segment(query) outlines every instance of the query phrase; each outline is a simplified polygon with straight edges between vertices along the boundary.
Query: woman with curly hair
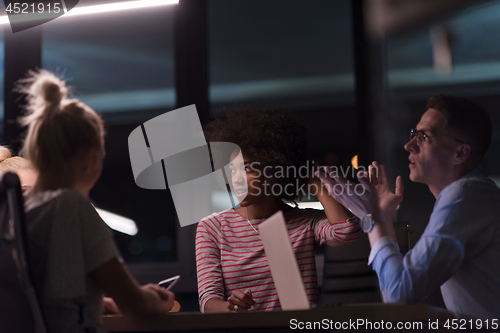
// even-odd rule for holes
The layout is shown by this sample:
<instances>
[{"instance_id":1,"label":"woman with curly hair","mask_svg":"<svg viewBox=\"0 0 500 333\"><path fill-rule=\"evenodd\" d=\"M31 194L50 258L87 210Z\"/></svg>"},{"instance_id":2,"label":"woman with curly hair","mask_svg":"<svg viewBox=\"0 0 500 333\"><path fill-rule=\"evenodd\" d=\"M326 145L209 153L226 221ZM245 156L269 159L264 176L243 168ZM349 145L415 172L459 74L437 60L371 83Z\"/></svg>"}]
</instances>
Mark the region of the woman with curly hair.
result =
<instances>
[{"instance_id":1,"label":"woman with curly hair","mask_svg":"<svg viewBox=\"0 0 500 333\"><path fill-rule=\"evenodd\" d=\"M259 224L279 210L283 211L287 228L310 303L317 303L319 296L314 253L318 246L324 243L330 246L340 246L358 239L360 235L359 223L325 191L319 179L313 176L313 170L306 170L308 153L305 129L297 123L284 110L262 109L231 111L225 117L213 120L204 128L207 142L231 142L241 147L242 161L235 158L239 151L233 152L230 165L232 185L240 206L204 217L198 225L196 237L196 252L199 299L201 312L239 312L251 310L279 310L281 307L257 228ZM283 201L294 202L304 194L304 187L314 190L325 211L293 208Z\"/></svg>"}]
</instances>

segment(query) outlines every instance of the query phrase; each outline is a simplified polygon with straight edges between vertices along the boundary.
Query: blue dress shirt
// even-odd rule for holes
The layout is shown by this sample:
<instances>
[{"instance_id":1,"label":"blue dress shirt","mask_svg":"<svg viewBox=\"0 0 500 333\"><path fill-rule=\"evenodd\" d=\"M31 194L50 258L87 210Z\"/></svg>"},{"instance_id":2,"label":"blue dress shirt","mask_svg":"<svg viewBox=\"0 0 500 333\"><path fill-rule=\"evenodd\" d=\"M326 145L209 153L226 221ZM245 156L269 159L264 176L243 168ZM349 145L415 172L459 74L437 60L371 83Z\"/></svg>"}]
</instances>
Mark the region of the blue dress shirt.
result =
<instances>
[{"instance_id":1,"label":"blue dress shirt","mask_svg":"<svg viewBox=\"0 0 500 333\"><path fill-rule=\"evenodd\" d=\"M440 286L447 309L455 313L480 318L500 319L500 190L490 179L469 173L445 188L437 198L428 225L420 239L410 251L403 257L391 237L382 237L372 248L369 259L378 275L381 288L388 302L417 302Z\"/></svg>"}]
</instances>

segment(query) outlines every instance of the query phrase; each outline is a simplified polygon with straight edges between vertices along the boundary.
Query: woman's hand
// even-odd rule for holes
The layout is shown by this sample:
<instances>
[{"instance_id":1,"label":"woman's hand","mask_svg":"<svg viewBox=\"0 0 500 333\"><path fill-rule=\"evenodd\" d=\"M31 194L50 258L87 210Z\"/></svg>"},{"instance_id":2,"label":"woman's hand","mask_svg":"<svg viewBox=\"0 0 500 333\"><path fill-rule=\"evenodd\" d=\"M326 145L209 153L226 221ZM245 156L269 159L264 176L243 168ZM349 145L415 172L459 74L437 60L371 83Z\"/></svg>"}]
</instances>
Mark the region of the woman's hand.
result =
<instances>
[{"instance_id":1,"label":"woman's hand","mask_svg":"<svg viewBox=\"0 0 500 333\"><path fill-rule=\"evenodd\" d=\"M121 312L120 310L113 299L110 297L103 297L103 314L121 314Z\"/></svg>"},{"instance_id":2,"label":"woman's hand","mask_svg":"<svg viewBox=\"0 0 500 333\"><path fill-rule=\"evenodd\" d=\"M379 214L378 195L375 186L371 183L367 172L358 172L357 177L358 175L359 184L353 184L333 171L329 168L325 166L325 171L328 176L320 172L316 172L316 174L321 180L327 189L329 194L342 205L350 210L356 216L361 219L367 214Z\"/></svg>"},{"instance_id":3,"label":"woman's hand","mask_svg":"<svg viewBox=\"0 0 500 333\"><path fill-rule=\"evenodd\" d=\"M381 214L384 218L388 219L403 199L403 187L402 180L400 176L396 179L396 184L395 193L392 192L388 184L386 171L384 166L379 164L375 161L369 167L367 172L359 172L358 175L359 184L352 184L328 168L325 169L331 178L317 172L318 177L322 180L329 193L339 202L347 208L358 217L362 218L367 214Z\"/></svg>"},{"instance_id":4,"label":"woman's hand","mask_svg":"<svg viewBox=\"0 0 500 333\"><path fill-rule=\"evenodd\" d=\"M232 292L231 296L229 296L227 301L228 305L228 310L231 312L244 312L249 310L253 306L257 303L252 299L252 295L250 289L243 292L240 290L236 290Z\"/></svg>"},{"instance_id":5,"label":"woman's hand","mask_svg":"<svg viewBox=\"0 0 500 333\"><path fill-rule=\"evenodd\" d=\"M118 306L119 310L126 316L134 316L139 317L143 316L156 315L162 313L166 313L173 307L175 295L171 292L155 284L151 284L141 287L132 276L124 264L121 258L114 257L92 271L90 274L98 286L106 293L111 296Z\"/></svg>"},{"instance_id":6,"label":"woman's hand","mask_svg":"<svg viewBox=\"0 0 500 333\"><path fill-rule=\"evenodd\" d=\"M307 182L308 186L308 190L310 190L312 195L317 195L317 193L321 192L322 186L323 186L321 180L314 174L320 169L318 164L315 160L311 160L311 165L312 165Z\"/></svg>"},{"instance_id":7,"label":"woman's hand","mask_svg":"<svg viewBox=\"0 0 500 333\"><path fill-rule=\"evenodd\" d=\"M169 312L172 308L174 306L175 294L172 292L167 290L167 289L156 284L148 284L141 287L144 289L150 290L156 293L160 298L162 302L162 308L165 309L165 312Z\"/></svg>"}]
</instances>

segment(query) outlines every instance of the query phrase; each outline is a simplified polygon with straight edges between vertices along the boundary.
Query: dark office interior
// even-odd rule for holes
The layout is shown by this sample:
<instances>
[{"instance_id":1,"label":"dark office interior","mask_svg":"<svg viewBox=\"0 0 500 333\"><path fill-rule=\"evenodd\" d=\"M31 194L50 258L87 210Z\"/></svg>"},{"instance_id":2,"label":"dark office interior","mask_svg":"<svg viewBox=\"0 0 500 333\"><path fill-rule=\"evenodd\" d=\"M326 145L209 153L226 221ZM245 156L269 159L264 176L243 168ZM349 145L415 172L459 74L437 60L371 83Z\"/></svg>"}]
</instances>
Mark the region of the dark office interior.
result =
<instances>
[{"instance_id":1,"label":"dark office interior","mask_svg":"<svg viewBox=\"0 0 500 333\"><path fill-rule=\"evenodd\" d=\"M31 69L42 68L62 75L73 88L72 94L97 111L104 120L106 128L106 155L102 175L90 195L95 206L134 220L139 232L133 236L114 230L114 237L129 268L140 283L152 283L180 273L182 277L174 289L183 311L198 311L194 241L196 225L180 227L172 198L168 190L148 190L137 187L131 168L127 138L132 131L146 121L163 113L195 103L202 125L233 107L261 105L288 109L307 128L310 157L323 165L351 166L351 159L358 154L360 167L376 160L386 165L391 183L399 174L403 177L406 193L404 201L396 212L396 221L412 223L411 243L415 244L425 227L435 201L425 185L410 182L408 178L408 153L403 149L410 129L415 126L424 110L427 97L439 93L464 96L482 104L491 115L493 122L493 142L479 170L500 185L500 111L500 1L474 1L452 5L431 15L387 31L385 36L371 32L366 18L371 15L364 0L316 0L307 2L294 0L180 0L179 4L142 9L57 19L37 27L13 34L8 24L0 32L0 92L1 142L19 150L23 130L15 123L21 112L20 96L12 91L14 82ZM436 52L441 46L450 52L450 62L444 65L436 63ZM79 6L112 1L80 0ZM440 305L439 294L427 302ZM318 260L323 260L324 249L319 249Z\"/></svg>"}]
</instances>

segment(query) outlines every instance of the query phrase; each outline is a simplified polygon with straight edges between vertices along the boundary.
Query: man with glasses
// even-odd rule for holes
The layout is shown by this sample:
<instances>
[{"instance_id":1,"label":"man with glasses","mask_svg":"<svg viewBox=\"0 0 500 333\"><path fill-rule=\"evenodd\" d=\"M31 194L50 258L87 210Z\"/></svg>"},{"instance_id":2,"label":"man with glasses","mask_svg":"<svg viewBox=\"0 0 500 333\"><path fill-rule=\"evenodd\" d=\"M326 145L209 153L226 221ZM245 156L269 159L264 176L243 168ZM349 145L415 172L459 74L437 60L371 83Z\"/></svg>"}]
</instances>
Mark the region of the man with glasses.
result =
<instances>
[{"instance_id":1,"label":"man with glasses","mask_svg":"<svg viewBox=\"0 0 500 333\"><path fill-rule=\"evenodd\" d=\"M401 177L396 178L396 188L394 193L390 190L384 167L374 162L367 173L358 174L358 178L367 190L361 195L349 195L353 192L339 191L338 186L346 187L346 180L330 172L331 179L318 173L331 195L361 219L361 227L368 235L372 249L368 260L378 275L381 289L389 302L417 302L440 286L447 309L458 314L480 318L496 319L498 329L500 317L500 189L489 179L479 175L475 170L489 148L492 134L492 124L488 113L479 105L465 98L446 95L434 95L427 102L428 110L423 114L415 129L410 131L410 140L404 147L409 153L410 180L426 184L436 200L430 220L421 238L403 258L396 243L391 214L403 199L403 188Z\"/></svg>"}]
</instances>

